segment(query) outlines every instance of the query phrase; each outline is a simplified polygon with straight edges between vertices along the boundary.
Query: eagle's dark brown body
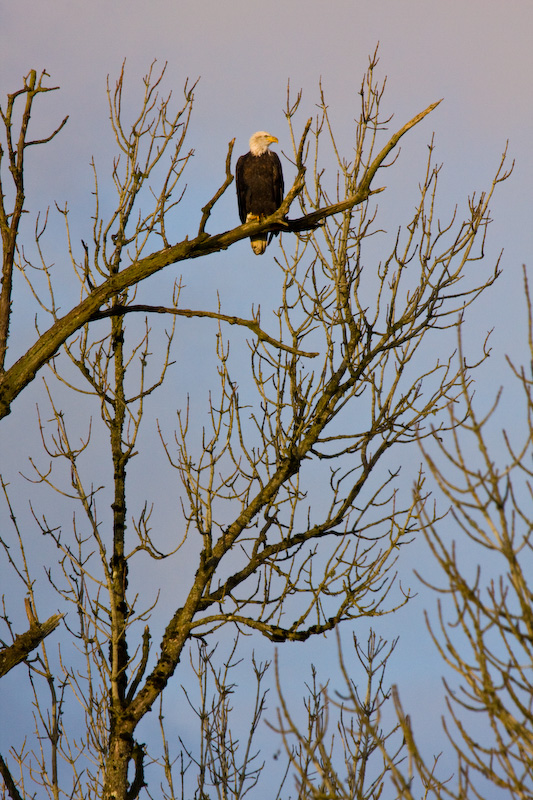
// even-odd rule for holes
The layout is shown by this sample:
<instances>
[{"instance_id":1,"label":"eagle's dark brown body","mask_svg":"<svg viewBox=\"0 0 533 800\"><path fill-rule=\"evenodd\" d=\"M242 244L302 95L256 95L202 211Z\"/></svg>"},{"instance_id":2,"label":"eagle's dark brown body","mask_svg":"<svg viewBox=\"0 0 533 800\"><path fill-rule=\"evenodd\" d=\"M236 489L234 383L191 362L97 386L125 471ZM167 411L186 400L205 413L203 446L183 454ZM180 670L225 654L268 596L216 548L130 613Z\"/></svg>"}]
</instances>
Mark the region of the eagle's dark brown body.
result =
<instances>
[{"instance_id":1,"label":"eagle's dark brown body","mask_svg":"<svg viewBox=\"0 0 533 800\"><path fill-rule=\"evenodd\" d=\"M281 163L277 154L268 150L268 143L278 140L264 132L259 132L252 137L250 141L251 151L238 159L236 167L236 184L239 214L242 223L249 221L262 219L274 213L280 207L284 193L284 184ZM256 254L264 254L268 241L268 234L262 234L256 237L251 237L252 248ZM253 150L262 148L262 152L255 156Z\"/></svg>"}]
</instances>

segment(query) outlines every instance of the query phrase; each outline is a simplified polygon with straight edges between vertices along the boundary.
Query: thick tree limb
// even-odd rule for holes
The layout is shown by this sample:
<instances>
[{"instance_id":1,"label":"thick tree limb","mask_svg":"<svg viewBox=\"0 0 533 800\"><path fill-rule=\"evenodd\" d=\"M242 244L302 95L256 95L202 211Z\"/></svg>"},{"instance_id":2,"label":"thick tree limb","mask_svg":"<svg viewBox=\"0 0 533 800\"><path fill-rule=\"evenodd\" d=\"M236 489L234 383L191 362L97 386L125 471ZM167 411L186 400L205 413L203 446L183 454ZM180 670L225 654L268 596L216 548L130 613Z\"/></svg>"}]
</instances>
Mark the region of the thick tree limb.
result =
<instances>
[{"instance_id":1,"label":"thick tree limb","mask_svg":"<svg viewBox=\"0 0 533 800\"><path fill-rule=\"evenodd\" d=\"M14 643L10 646L0 651L0 677L4 676L8 672L19 663L25 660L30 652L40 645L43 639L49 635L59 624L64 615L62 614L55 614L43 623L33 622L28 631L16 637Z\"/></svg>"}]
</instances>

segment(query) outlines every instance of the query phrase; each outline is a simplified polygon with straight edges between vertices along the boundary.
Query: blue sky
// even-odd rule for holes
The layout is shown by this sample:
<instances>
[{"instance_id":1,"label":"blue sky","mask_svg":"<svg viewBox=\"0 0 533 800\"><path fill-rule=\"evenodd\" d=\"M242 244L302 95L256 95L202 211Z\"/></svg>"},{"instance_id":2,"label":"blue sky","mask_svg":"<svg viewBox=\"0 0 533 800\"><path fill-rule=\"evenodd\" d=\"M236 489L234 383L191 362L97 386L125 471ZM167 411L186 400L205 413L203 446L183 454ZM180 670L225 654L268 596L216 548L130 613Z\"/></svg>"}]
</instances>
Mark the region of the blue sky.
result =
<instances>
[{"instance_id":1,"label":"blue sky","mask_svg":"<svg viewBox=\"0 0 533 800\"><path fill-rule=\"evenodd\" d=\"M503 274L496 289L480 300L466 333L476 340L494 327L492 360L479 379L480 395L493 393L506 379L503 357L506 352L519 361L525 354L521 264L532 264L533 108L531 101L533 6L528 0L436 0L352 0L333 0L329 3L306 0L171 2L167 0L96 0L4 3L0 9L0 96L16 89L31 68L48 70L51 85L62 87L35 109L34 135L46 135L68 113L69 124L49 147L30 154L27 206L32 213L68 201L77 234L87 229L92 204L90 159L93 154L102 176L110 162L111 144L105 88L107 74L113 82L126 58L128 92L137 97L141 79L154 59L168 63L165 86L180 92L186 78L199 79L189 142L196 149L188 180L188 194L176 238L195 232L201 207L221 183L228 140L236 137L235 154L245 152L251 132L264 128L279 137L279 150L289 152L289 138L283 113L288 80L294 91L303 90L302 118L315 114L321 80L340 139L349 140L350 126L358 111L358 90L370 56L379 41L381 78L388 77L383 109L394 116L390 128L399 126L439 97L445 102L404 141L399 162L386 178L398 202L391 228L401 223L402 192L411 197L423 175L428 143L435 132L437 162L443 162L440 203L451 214L456 204L464 208L467 196L488 186L508 140L510 161L515 160L514 173L495 195L486 256L494 261L501 250ZM383 624L385 635L402 637L395 659L404 704L422 731L433 730L439 686L439 665L423 627L421 601ZM271 247L260 263L251 262L248 242L242 242L228 253L194 265L186 274L190 306L214 305L217 289L230 302L246 277L246 299L251 301L267 292L273 255ZM2 422L0 468L12 483L18 502L23 505L28 487L16 477L38 445L34 406L42 390L38 379L26 389L11 417ZM236 202L231 188L209 221L211 234L237 224ZM28 304L13 330L21 343L32 340L33 310ZM60 264L65 252L59 225L56 238L48 242L50 257ZM316 643L307 659L316 658L328 670L328 658ZM169 282L157 277L148 290L157 296ZM414 551L417 569L426 564L423 549ZM184 342L183 355L189 365L197 363ZM513 398L504 398L504 412L513 408ZM410 573L409 558L401 566Z\"/></svg>"}]
</instances>

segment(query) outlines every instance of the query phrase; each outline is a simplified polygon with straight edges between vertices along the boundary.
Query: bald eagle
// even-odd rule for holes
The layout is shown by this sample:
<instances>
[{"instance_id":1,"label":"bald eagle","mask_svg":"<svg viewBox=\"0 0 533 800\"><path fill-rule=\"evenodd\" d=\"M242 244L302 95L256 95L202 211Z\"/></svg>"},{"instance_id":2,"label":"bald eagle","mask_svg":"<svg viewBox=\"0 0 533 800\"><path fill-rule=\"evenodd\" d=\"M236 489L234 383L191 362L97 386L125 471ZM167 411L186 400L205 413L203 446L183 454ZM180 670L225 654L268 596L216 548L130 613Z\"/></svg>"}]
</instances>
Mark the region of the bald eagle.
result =
<instances>
[{"instance_id":1,"label":"bald eagle","mask_svg":"<svg viewBox=\"0 0 533 800\"><path fill-rule=\"evenodd\" d=\"M236 167L236 186L240 219L242 223L260 220L274 213L280 207L284 194L284 184L281 163L277 154L269 150L269 145L274 142L279 142L277 138L264 131L259 131L252 135L249 141L250 151L238 159ZM257 255L263 254L267 246L269 234L265 233L250 238L253 251Z\"/></svg>"}]
</instances>

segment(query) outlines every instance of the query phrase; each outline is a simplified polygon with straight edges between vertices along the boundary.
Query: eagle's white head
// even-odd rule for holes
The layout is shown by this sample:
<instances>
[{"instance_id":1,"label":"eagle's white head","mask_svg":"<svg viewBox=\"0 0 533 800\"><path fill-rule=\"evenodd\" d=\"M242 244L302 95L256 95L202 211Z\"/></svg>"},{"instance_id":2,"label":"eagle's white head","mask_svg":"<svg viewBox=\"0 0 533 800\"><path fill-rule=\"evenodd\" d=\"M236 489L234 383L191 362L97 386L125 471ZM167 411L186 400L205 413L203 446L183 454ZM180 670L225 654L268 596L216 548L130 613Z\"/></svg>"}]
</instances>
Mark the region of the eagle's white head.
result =
<instances>
[{"instance_id":1,"label":"eagle's white head","mask_svg":"<svg viewBox=\"0 0 533 800\"><path fill-rule=\"evenodd\" d=\"M250 152L255 156L263 155L267 150L270 144L278 142L278 139L274 136L264 131L258 131L252 135L249 141Z\"/></svg>"}]
</instances>

